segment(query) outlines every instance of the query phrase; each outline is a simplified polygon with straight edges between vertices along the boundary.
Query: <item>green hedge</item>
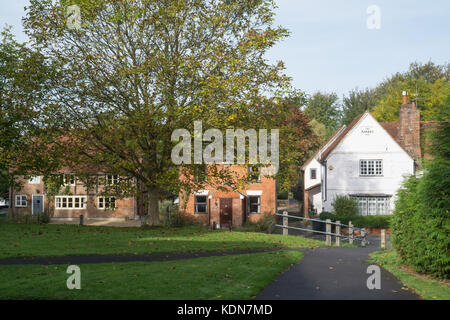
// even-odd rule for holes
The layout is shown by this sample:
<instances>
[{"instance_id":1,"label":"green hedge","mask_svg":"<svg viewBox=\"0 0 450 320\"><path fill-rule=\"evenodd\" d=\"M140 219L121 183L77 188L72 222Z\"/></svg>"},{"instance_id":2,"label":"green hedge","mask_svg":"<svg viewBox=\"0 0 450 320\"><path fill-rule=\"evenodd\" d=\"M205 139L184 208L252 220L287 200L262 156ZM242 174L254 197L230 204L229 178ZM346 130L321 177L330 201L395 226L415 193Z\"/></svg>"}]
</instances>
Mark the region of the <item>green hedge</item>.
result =
<instances>
[{"instance_id":1,"label":"green hedge","mask_svg":"<svg viewBox=\"0 0 450 320\"><path fill-rule=\"evenodd\" d=\"M389 229L391 221L392 215L363 216L359 216L349 217L338 216L332 213L328 212L322 212L320 215L320 219L324 220L329 219L333 221L339 221L344 224L348 224L349 221L351 221L355 227L364 228L376 228Z\"/></svg>"},{"instance_id":2,"label":"green hedge","mask_svg":"<svg viewBox=\"0 0 450 320\"><path fill-rule=\"evenodd\" d=\"M431 145L431 151L434 158L425 164L422 177L411 176L398 192L398 198L392 222L392 242L403 263L408 265L418 272L442 278L448 278L450 271L450 174L450 122L441 122L439 129L435 132L435 136ZM449 115L450 119L450 108L448 108Z\"/></svg>"},{"instance_id":3,"label":"green hedge","mask_svg":"<svg viewBox=\"0 0 450 320\"><path fill-rule=\"evenodd\" d=\"M448 199L442 201L440 205L442 205L446 202L447 207L435 207L432 201L427 201L428 194L424 194L426 181L412 176L405 184L403 189L398 192L399 197L397 201L392 222L392 241L395 248L404 263L410 266L417 272L430 274L437 277L448 278L450 272L449 241L450 228L449 209ZM434 192L434 197L440 193Z\"/></svg>"}]
</instances>

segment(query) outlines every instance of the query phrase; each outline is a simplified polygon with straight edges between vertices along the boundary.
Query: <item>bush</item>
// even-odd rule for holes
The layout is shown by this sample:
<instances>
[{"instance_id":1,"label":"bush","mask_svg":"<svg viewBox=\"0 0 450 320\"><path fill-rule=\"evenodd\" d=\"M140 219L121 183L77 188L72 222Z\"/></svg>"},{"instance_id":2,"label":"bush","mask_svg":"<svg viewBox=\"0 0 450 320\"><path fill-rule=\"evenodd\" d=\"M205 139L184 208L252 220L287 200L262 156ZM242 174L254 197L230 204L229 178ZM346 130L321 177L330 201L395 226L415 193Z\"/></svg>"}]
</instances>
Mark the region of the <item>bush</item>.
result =
<instances>
[{"instance_id":1,"label":"bush","mask_svg":"<svg viewBox=\"0 0 450 320\"><path fill-rule=\"evenodd\" d=\"M403 263L408 265L418 272L424 273L443 278L448 278L450 271L450 257L449 253L450 245L450 164L450 122L443 122L436 134L432 149L434 159L430 162L425 164L425 168L423 176L419 178L413 176L408 179L398 193L398 197L392 221L392 242Z\"/></svg>"},{"instance_id":2,"label":"bush","mask_svg":"<svg viewBox=\"0 0 450 320\"><path fill-rule=\"evenodd\" d=\"M422 273L427 273L439 277L447 278L450 272L449 243L450 224L449 217L449 207L444 208L432 201L427 201L429 195L422 193L431 188L427 183L431 183L425 177L421 179L412 177L404 184L404 188L399 191L393 218L392 223L392 241L396 250L403 262L411 267L416 271ZM439 195L439 191L435 190L434 196ZM448 199L441 202L441 204L448 203ZM446 174L449 176L450 172Z\"/></svg>"},{"instance_id":3,"label":"bush","mask_svg":"<svg viewBox=\"0 0 450 320\"><path fill-rule=\"evenodd\" d=\"M334 200L332 204L333 208L333 213L341 217L354 217L358 215L358 207L356 201L348 196L337 195Z\"/></svg>"},{"instance_id":4,"label":"bush","mask_svg":"<svg viewBox=\"0 0 450 320\"><path fill-rule=\"evenodd\" d=\"M260 219L255 223L251 223L247 221L243 227L244 230L247 231L261 232L265 232L269 231L270 226L275 223L276 220L274 215L270 212L265 212Z\"/></svg>"},{"instance_id":5,"label":"bush","mask_svg":"<svg viewBox=\"0 0 450 320\"><path fill-rule=\"evenodd\" d=\"M46 212L42 212L44 213L39 214L39 223L46 224L48 224L50 221L50 217L48 213Z\"/></svg>"},{"instance_id":6,"label":"bush","mask_svg":"<svg viewBox=\"0 0 450 320\"><path fill-rule=\"evenodd\" d=\"M354 226L360 228L376 228L389 229L391 221L392 215L363 216L356 216L350 217L342 216L338 216L329 212L324 211L320 215L320 219L324 220L329 219L334 222L339 220L343 224L348 224L350 220Z\"/></svg>"},{"instance_id":7,"label":"bush","mask_svg":"<svg viewBox=\"0 0 450 320\"><path fill-rule=\"evenodd\" d=\"M170 221L170 227L183 227L191 225L195 224L194 223L191 217L185 215L177 210L176 209L173 213L171 210Z\"/></svg>"}]
</instances>

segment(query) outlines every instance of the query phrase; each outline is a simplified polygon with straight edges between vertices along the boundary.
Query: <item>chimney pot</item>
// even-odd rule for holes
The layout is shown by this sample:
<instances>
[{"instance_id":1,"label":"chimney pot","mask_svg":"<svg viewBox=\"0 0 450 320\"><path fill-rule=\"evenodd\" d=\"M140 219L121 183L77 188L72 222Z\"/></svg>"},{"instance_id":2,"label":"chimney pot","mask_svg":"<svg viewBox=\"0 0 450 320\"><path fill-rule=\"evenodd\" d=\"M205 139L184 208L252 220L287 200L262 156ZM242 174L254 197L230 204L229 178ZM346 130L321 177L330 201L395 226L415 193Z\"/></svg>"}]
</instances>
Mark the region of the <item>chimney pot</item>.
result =
<instances>
[{"instance_id":1,"label":"chimney pot","mask_svg":"<svg viewBox=\"0 0 450 320\"><path fill-rule=\"evenodd\" d=\"M403 91L402 93L403 97L403 104L407 104L408 100L408 93L407 91Z\"/></svg>"}]
</instances>

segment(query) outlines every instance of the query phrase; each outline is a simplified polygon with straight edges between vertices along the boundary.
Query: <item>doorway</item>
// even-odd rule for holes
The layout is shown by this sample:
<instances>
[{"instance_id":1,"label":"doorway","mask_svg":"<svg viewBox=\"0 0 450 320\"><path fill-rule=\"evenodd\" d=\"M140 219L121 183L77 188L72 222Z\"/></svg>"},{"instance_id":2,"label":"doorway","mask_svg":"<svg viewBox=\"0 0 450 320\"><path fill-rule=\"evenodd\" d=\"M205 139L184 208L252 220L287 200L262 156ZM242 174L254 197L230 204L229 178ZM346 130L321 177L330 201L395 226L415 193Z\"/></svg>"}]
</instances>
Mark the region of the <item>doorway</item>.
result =
<instances>
[{"instance_id":1,"label":"doorway","mask_svg":"<svg viewBox=\"0 0 450 320\"><path fill-rule=\"evenodd\" d=\"M44 196L42 195L32 195L32 214L38 214L43 213L44 209Z\"/></svg>"},{"instance_id":2,"label":"doorway","mask_svg":"<svg viewBox=\"0 0 450 320\"><path fill-rule=\"evenodd\" d=\"M221 198L220 201L220 224L221 226L226 225L231 225L232 223L232 200L234 199L228 198Z\"/></svg>"}]
</instances>

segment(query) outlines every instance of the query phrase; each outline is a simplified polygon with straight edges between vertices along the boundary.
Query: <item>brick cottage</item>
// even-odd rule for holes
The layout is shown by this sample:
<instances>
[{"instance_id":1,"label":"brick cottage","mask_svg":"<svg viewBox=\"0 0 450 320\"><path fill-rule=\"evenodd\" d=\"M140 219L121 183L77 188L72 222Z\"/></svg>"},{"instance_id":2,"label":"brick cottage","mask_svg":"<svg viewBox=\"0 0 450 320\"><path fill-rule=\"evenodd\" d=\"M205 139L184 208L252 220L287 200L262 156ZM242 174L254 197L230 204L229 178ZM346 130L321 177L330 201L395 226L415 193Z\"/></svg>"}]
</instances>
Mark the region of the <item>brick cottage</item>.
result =
<instances>
[{"instance_id":1,"label":"brick cottage","mask_svg":"<svg viewBox=\"0 0 450 320\"><path fill-rule=\"evenodd\" d=\"M52 212L52 220L77 220L82 214L86 219L97 220L112 220L137 219L140 214L138 208L143 199L132 196L120 199L112 195L105 195L105 185L111 187L118 183L119 176L106 173L94 173L90 176L94 183L88 184L67 169L67 173L61 173L62 185L60 192L50 197L46 193L42 176L33 176L29 179L19 178L22 186L19 191L10 190L10 210L14 215L36 214L44 212ZM264 175L257 170L252 169L252 179L241 191L227 185L214 187L207 184L203 189L187 194L184 190L180 194L180 210L198 223L205 225L227 225L240 226L247 221L252 222L257 222L264 213L274 214L276 210L276 180L268 174ZM238 175L247 173L247 168L233 164L232 171Z\"/></svg>"}]
</instances>

